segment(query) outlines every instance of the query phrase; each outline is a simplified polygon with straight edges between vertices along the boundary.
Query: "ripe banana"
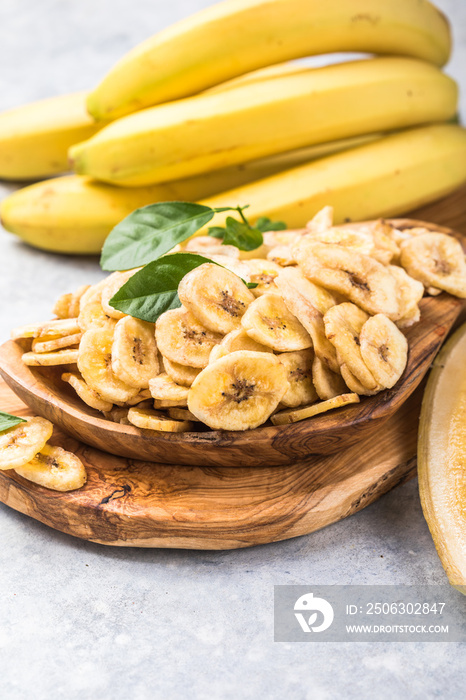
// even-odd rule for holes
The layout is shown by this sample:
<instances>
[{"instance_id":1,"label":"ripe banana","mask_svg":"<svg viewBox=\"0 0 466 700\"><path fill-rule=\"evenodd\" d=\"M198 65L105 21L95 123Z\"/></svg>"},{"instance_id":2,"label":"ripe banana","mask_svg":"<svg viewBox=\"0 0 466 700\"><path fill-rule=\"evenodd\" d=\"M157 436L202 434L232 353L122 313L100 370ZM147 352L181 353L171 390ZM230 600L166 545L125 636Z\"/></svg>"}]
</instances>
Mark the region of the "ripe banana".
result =
<instances>
[{"instance_id":1,"label":"ripe banana","mask_svg":"<svg viewBox=\"0 0 466 700\"><path fill-rule=\"evenodd\" d=\"M383 216L397 216L448 194L466 182L466 129L454 125L446 124L423 127L387 136L373 143L328 157L205 200L204 203L215 207L250 204L248 216L252 222L264 215L276 220L284 220L290 228L298 228L328 203L334 207L335 223L339 224L346 220L366 220ZM218 214L214 220L215 225L222 225L225 216Z\"/></svg>"},{"instance_id":2,"label":"ripe banana","mask_svg":"<svg viewBox=\"0 0 466 700\"><path fill-rule=\"evenodd\" d=\"M457 108L457 84L437 68L423 61L398 57L361 60L297 71L229 89L147 109L110 124L89 140L70 148L70 162L77 173L118 185L133 187L176 180L320 143L453 118Z\"/></svg>"},{"instance_id":3,"label":"ripe banana","mask_svg":"<svg viewBox=\"0 0 466 700\"><path fill-rule=\"evenodd\" d=\"M188 96L238 76L263 67L306 56L345 51L414 56L441 66L449 59L451 45L448 21L441 12L426 0L366 0L325 0L227 0L186 19L150 38L123 57L89 96L87 104L90 112L96 119L116 118L142 108Z\"/></svg>"},{"instance_id":4,"label":"ripe banana","mask_svg":"<svg viewBox=\"0 0 466 700\"><path fill-rule=\"evenodd\" d=\"M174 183L140 188L119 188L79 176L65 176L38 183L16 191L1 202L0 207L1 222L7 230L17 235L29 244L42 249L71 254L98 254L105 239L115 225L136 209L155 202L176 200L195 201L263 178L303 163L380 138L380 134L352 138L306 148L191 178Z\"/></svg>"},{"instance_id":5,"label":"ripe banana","mask_svg":"<svg viewBox=\"0 0 466 700\"><path fill-rule=\"evenodd\" d=\"M85 104L86 93L81 92L43 100L12 109L0 114L0 179L13 180L31 180L53 175L69 170L68 161L68 148L74 144L90 137L105 125L101 121L98 125L87 112Z\"/></svg>"}]
</instances>

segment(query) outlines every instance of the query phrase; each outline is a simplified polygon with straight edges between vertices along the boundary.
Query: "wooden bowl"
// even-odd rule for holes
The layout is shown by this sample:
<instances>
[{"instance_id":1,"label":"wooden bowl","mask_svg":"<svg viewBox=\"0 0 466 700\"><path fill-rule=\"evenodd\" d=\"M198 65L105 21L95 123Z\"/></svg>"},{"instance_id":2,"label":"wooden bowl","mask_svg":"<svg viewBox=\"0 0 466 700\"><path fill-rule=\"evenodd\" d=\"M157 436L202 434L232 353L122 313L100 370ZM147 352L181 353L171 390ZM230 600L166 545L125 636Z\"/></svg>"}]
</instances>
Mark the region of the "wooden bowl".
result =
<instances>
[{"instance_id":1,"label":"wooden bowl","mask_svg":"<svg viewBox=\"0 0 466 700\"><path fill-rule=\"evenodd\" d=\"M421 302L421 321L407 331L409 353L407 366L397 385L372 397L362 397L360 403L341 408L297 423L281 426L265 425L254 430L241 432L208 430L180 434L158 433L108 421L98 412L85 405L60 377L65 368L38 368L25 366L21 359L23 350L17 342L9 341L0 347L0 373L11 388L34 412L48 419L78 440L109 453L135 459L174 464L209 466L267 466L285 464L315 455L328 455L347 448L376 433L383 423L395 413L420 383L447 334L463 309L464 302L443 292L440 296L424 298ZM442 227L413 220L393 220L398 228L406 228L420 225L450 233L463 240L461 235Z\"/></svg>"}]
</instances>

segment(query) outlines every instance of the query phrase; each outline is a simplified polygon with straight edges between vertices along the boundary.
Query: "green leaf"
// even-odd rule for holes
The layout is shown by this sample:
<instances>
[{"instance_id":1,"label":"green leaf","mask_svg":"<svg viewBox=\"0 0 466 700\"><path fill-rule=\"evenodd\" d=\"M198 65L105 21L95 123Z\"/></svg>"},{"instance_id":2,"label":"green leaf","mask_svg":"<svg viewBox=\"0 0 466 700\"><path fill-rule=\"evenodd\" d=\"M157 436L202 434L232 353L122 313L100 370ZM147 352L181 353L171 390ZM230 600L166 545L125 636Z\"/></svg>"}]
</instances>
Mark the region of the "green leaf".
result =
<instances>
[{"instance_id":1,"label":"green leaf","mask_svg":"<svg viewBox=\"0 0 466 700\"><path fill-rule=\"evenodd\" d=\"M3 432L23 422L27 422L25 420L16 416L6 413L0 411L0 432Z\"/></svg>"},{"instance_id":2,"label":"green leaf","mask_svg":"<svg viewBox=\"0 0 466 700\"><path fill-rule=\"evenodd\" d=\"M226 229L223 227L214 226L216 227L209 227L208 231L208 235L215 238L219 239L223 239L225 235Z\"/></svg>"},{"instance_id":3,"label":"green leaf","mask_svg":"<svg viewBox=\"0 0 466 700\"><path fill-rule=\"evenodd\" d=\"M133 269L154 260L168 252L175 246L190 237L212 219L216 211L209 207L189 202L164 202L150 205L136 210L120 222L111 232L104 244L101 257L101 268L108 271Z\"/></svg>"},{"instance_id":4,"label":"green leaf","mask_svg":"<svg viewBox=\"0 0 466 700\"><path fill-rule=\"evenodd\" d=\"M223 245L232 245L244 251L249 251L257 249L262 245L263 241L262 233L258 229L251 227L247 222L241 222L231 217L227 217L226 222L226 229L223 241Z\"/></svg>"},{"instance_id":5,"label":"green leaf","mask_svg":"<svg viewBox=\"0 0 466 700\"><path fill-rule=\"evenodd\" d=\"M278 231L287 229L285 222L279 221L272 222L269 218L265 217L260 217L255 224L255 228L259 229L263 233L269 231Z\"/></svg>"}]
</instances>

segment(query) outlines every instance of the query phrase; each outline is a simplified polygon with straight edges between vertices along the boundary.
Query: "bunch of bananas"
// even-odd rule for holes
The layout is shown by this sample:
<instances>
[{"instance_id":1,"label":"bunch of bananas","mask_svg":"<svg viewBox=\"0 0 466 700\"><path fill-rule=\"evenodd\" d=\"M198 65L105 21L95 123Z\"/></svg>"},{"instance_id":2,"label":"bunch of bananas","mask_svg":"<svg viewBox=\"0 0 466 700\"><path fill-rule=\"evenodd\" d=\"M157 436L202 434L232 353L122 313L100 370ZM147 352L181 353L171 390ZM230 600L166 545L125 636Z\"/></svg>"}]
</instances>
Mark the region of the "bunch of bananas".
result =
<instances>
[{"instance_id":1,"label":"bunch of bananas","mask_svg":"<svg viewBox=\"0 0 466 700\"><path fill-rule=\"evenodd\" d=\"M250 219L268 216L285 220L290 227L301 226L326 204L334 206L336 221L398 215L447 194L466 182L466 130L452 122L457 110L457 85L439 69L447 62L451 50L449 26L444 16L428 0L378 0L377 7L369 0L226 0L157 34L122 58L92 93L59 97L0 114L0 177L19 181L44 178L66 171L70 162L76 174L38 183L15 192L0 204L2 225L36 247L70 253L98 253L109 231L134 209L158 201L176 200L205 201L210 205L250 204ZM297 58L334 52L354 51L372 54L367 58L313 69L295 62Z\"/></svg>"}]
</instances>

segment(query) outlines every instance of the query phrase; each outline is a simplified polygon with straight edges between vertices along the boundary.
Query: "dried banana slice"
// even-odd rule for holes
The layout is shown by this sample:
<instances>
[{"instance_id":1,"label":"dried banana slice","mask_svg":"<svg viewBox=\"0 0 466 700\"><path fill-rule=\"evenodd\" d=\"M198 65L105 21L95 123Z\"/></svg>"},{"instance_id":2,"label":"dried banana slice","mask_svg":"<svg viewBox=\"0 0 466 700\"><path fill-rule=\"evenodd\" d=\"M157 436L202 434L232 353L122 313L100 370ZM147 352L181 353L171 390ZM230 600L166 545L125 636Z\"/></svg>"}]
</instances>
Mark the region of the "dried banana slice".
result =
<instances>
[{"instance_id":1,"label":"dried banana slice","mask_svg":"<svg viewBox=\"0 0 466 700\"><path fill-rule=\"evenodd\" d=\"M441 233L424 233L416 236L404 242L401 246L401 263L409 275L423 283L427 287L434 287L445 291L460 298L466 298L466 264L463 250L460 243L454 237Z\"/></svg>"},{"instance_id":2,"label":"dried banana slice","mask_svg":"<svg viewBox=\"0 0 466 700\"><path fill-rule=\"evenodd\" d=\"M96 392L105 401L113 403L123 403L136 396L138 392L137 388L131 387L116 376L112 368L112 349L114 333L110 330L100 329L90 329L84 333L80 344L78 358L78 368L87 385Z\"/></svg>"},{"instance_id":3,"label":"dried banana slice","mask_svg":"<svg viewBox=\"0 0 466 700\"><path fill-rule=\"evenodd\" d=\"M214 346L210 354L209 363L210 363L232 352L242 350L246 350L258 352L266 352L271 353L273 352L272 348L266 346L256 341L247 334L245 330L241 329L236 331L231 332L225 336L219 345Z\"/></svg>"},{"instance_id":4,"label":"dried banana slice","mask_svg":"<svg viewBox=\"0 0 466 700\"><path fill-rule=\"evenodd\" d=\"M320 233L329 229L333 226L334 210L332 206L327 205L317 212L317 214L306 224L306 228L313 233Z\"/></svg>"},{"instance_id":5,"label":"dried banana slice","mask_svg":"<svg viewBox=\"0 0 466 700\"><path fill-rule=\"evenodd\" d=\"M257 284L258 286L251 290L254 296L257 297L269 292L276 292L278 291L274 281L275 279L283 268L274 261L258 258L248 259L247 264L250 274L250 282Z\"/></svg>"},{"instance_id":6,"label":"dried banana slice","mask_svg":"<svg viewBox=\"0 0 466 700\"><path fill-rule=\"evenodd\" d=\"M264 244L269 250L276 247L283 246L290 246L294 243L304 234L309 231L305 228L301 229L264 232L263 236Z\"/></svg>"},{"instance_id":7,"label":"dried banana slice","mask_svg":"<svg viewBox=\"0 0 466 700\"><path fill-rule=\"evenodd\" d=\"M362 384L349 369L346 364L342 362L340 367L341 375L347 387L350 391L362 396L372 396L378 393L383 390L383 387L377 384L374 389L369 389Z\"/></svg>"},{"instance_id":8,"label":"dried banana slice","mask_svg":"<svg viewBox=\"0 0 466 700\"><path fill-rule=\"evenodd\" d=\"M125 424L125 425L129 424L128 415L128 407L119 407L117 406L112 408L108 411L103 412L106 419L116 423Z\"/></svg>"},{"instance_id":9,"label":"dried banana slice","mask_svg":"<svg viewBox=\"0 0 466 700\"><path fill-rule=\"evenodd\" d=\"M112 403L103 400L99 395L99 394L89 387L83 379L77 373L63 373L60 378L71 386L82 401L92 408L103 412L112 410Z\"/></svg>"},{"instance_id":10,"label":"dried banana slice","mask_svg":"<svg viewBox=\"0 0 466 700\"><path fill-rule=\"evenodd\" d=\"M80 287L74 292L61 295L54 305L53 312L59 319L72 318L78 318L80 307L80 300L83 295L90 287L90 285L85 285Z\"/></svg>"},{"instance_id":11,"label":"dried banana slice","mask_svg":"<svg viewBox=\"0 0 466 700\"><path fill-rule=\"evenodd\" d=\"M118 319L116 320L122 319L125 315L124 313L110 306L110 300L118 291L140 268L135 269L122 272L115 272L110 275L102 287L100 300L104 313L111 318Z\"/></svg>"},{"instance_id":12,"label":"dried banana slice","mask_svg":"<svg viewBox=\"0 0 466 700\"><path fill-rule=\"evenodd\" d=\"M414 324L420 320L420 310L418 305L424 294L424 287L422 283L408 275L406 271L401 267L394 265L388 265L387 268L395 279L397 287L397 292L399 301L401 317L397 322L397 326L401 328L408 327Z\"/></svg>"},{"instance_id":13,"label":"dried banana slice","mask_svg":"<svg viewBox=\"0 0 466 700\"><path fill-rule=\"evenodd\" d=\"M304 327L299 321L288 309L282 297L277 294L268 293L257 298L248 308L242 319L242 325L247 334L256 341L269 347L276 351L281 352L300 350L312 347L312 339Z\"/></svg>"},{"instance_id":14,"label":"dried banana slice","mask_svg":"<svg viewBox=\"0 0 466 700\"><path fill-rule=\"evenodd\" d=\"M312 366L314 354L312 349L279 354L278 358L287 371L287 378L289 386L285 394L281 400L281 404L287 407L295 407L312 403L318 400L318 396L312 380Z\"/></svg>"},{"instance_id":15,"label":"dried banana slice","mask_svg":"<svg viewBox=\"0 0 466 700\"><path fill-rule=\"evenodd\" d=\"M84 332L93 329L97 329L114 330L117 320L107 315L104 311L100 301L96 300L88 303L81 307L81 310L78 317L79 328Z\"/></svg>"},{"instance_id":16,"label":"dried banana slice","mask_svg":"<svg viewBox=\"0 0 466 700\"><path fill-rule=\"evenodd\" d=\"M330 399L326 401L320 402L304 408L291 410L282 411L273 415L271 420L274 425L282 425L297 422L334 409L351 404L360 402L359 396L355 393L347 393Z\"/></svg>"},{"instance_id":17,"label":"dried banana slice","mask_svg":"<svg viewBox=\"0 0 466 700\"><path fill-rule=\"evenodd\" d=\"M159 401L164 401L177 402L171 405L186 406L189 389L190 388L176 384L171 377L167 373L162 373L150 380L149 387L152 397Z\"/></svg>"},{"instance_id":18,"label":"dried banana slice","mask_svg":"<svg viewBox=\"0 0 466 700\"><path fill-rule=\"evenodd\" d=\"M359 336L361 354L365 363L378 384L385 388L392 388L400 378L407 364L408 348L407 339L394 323L381 313L370 318L364 323Z\"/></svg>"},{"instance_id":19,"label":"dried banana slice","mask_svg":"<svg viewBox=\"0 0 466 700\"><path fill-rule=\"evenodd\" d=\"M311 336L315 354L330 368L335 372L339 373L339 366L337 361L335 348L326 337L323 319L323 314L338 302L333 295L321 287L307 280L298 268L286 268L280 272L276 280L276 284L289 311L296 317Z\"/></svg>"},{"instance_id":20,"label":"dried banana slice","mask_svg":"<svg viewBox=\"0 0 466 700\"><path fill-rule=\"evenodd\" d=\"M131 408L128 412L128 418L129 422L139 428L147 429L156 431L171 432L184 432L191 431L193 428L191 421L183 420L182 421L169 418L164 413L149 409Z\"/></svg>"},{"instance_id":21,"label":"dried banana slice","mask_svg":"<svg viewBox=\"0 0 466 700\"><path fill-rule=\"evenodd\" d=\"M82 337L82 333L78 333L69 336L59 337L58 338L52 335L41 336L32 340L32 352L37 353L46 353L65 348L73 347L78 345Z\"/></svg>"},{"instance_id":22,"label":"dried banana slice","mask_svg":"<svg viewBox=\"0 0 466 700\"><path fill-rule=\"evenodd\" d=\"M73 335L81 331L76 318L69 319L57 319L41 323L31 324L13 329L11 332L11 338L15 340L23 338L36 338L44 336L52 336L56 338Z\"/></svg>"},{"instance_id":23,"label":"dried banana slice","mask_svg":"<svg viewBox=\"0 0 466 700\"><path fill-rule=\"evenodd\" d=\"M278 405L288 388L287 372L276 356L270 353L262 353L247 351L237 351L219 359L205 368L198 376L189 391L188 398L188 408L199 420L216 430L243 430L255 428L265 422Z\"/></svg>"},{"instance_id":24,"label":"dried banana slice","mask_svg":"<svg viewBox=\"0 0 466 700\"><path fill-rule=\"evenodd\" d=\"M101 302L102 290L106 283L107 283L108 277L106 277L99 282L91 286L84 292L79 301L79 312L88 304L96 302Z\"/></svg>"},{"instance_id":25,"label":"dried banana slice","mask_svg":"<svg viewBox=\"0 0 466 700\"><path fill-rule=\"evenodd\" d=\"M38 452L42 450L52 435L53 429L53 424L49 421L41 417L34 417L7 430L0 433L0 470L16 469L31 461Z\"/></svg>"},{"instance_id":26,"label":"dried banana slice","mask_svg":"<svg viewBox=\"0 0 466 700\"><path fill-rule=\"evenodd\" d=\"M207 366L212 348L222 340L222 335L210 331L203 325L185 308L181 308L168 311L162 314L156 322L156 341L159 351L172 362L196 368L201 368Z\"/></svg>"},{"instance_id":27,"label":"dried banana slice","mask_svg":"<svg viewBox=\"0 0 466 700\"><path fill-rule=\"evenodd\" d=\"M340 246L313 242L311 236L307 236L296 245L294 250L299 264L305 276L315 283L342 294L370 314L383 313L393 320L400 319L400 313L395 280L388 270L380 263L371 257Z\"/></svg>"},{"instance_id":28,"label":"dried banana slice","mask_svg":"<svg viewBox=\"0 0 466 700\"><path fill-rule=\"evenodd\" d=\"M180 364L172 361L165 357L162 358L163 366L166 372L176 384L183 386L190 387L194 380L201 370L200 368L196 368ZM219 346L214 346L213 350Z\"/></svg>"},{"instance_id":29,"label":"dried banana slice","mask_svg":"<svg viewBox=\"0 0 466 700\"><path fill-rule=\"evenodd\" d=\"M380 219L373 224L369 229L372 235L374 243L374 249L371 256L373 257L384 265L388 265L393 261L399 259L400 253L399 247L393 237L393 227L382 219Z\"/></svg>"},{"instance_id":30,"label":"dried banana slice","mask_svg":"<svg viewBox=\"0 0 466 700\"><path fill-rule=\"evenodd\" d=\"M29 366L56 366L72 364L76 363L78 359L78 349L71 349L67 348L61 350L45 353L26 352L22 355L22 359L25 364Z\"/></svg>"},{"instance_id":31,"label":"dried banana slice","mask_svg":"<svg viewBox=\"0 0 466 700\"><path fill-rule=\"evenodd\" d=\"M140 389L148 388L150 379L158 374L159 368L155 335L155 327L153 323L148 323L130 316L126 316L118 321L115 327L112 349L112 369L116 376L128 385Z\"/></svg>"},{"instance_id":32,"label":"dried banana slice","mask_svg":"<svg viewBox=\"0 0 466 700\"><path fill-rule=\"evenodd\" d=\"M374 239L370 233L359 228L341 228L336 227L317 232L311 234L313 241L329 244L336 245L353 250L366 255L372 255L375 248Z\"/></svg>"},{"instance_id":33,"label":"dried banana slice","mask_svg":"<svg viewBox=\"0 0 466 700\"><path fill-rule=\"evenodd\" d=\"M232 272L246 282L250 282L250 274L249 269L245 262L237 260L232 257L224 255L209 255L209 259L226 269Z\"/></svg>"},{"instance_id":34,"label":"dried banana slice","mask_svg":"<svg viewBox=\"0 0 466 700\"><path fill-rule=\"evenodd\" d=\"M325 330L327 337L337 350L337 354L340 364L346 364L348 368L363 385L369 389L375 389L378 384L367 367L361 355L359 336L363 326L370 316L353 304L347 302L333 307L324 315Z\"/></svg>"},{"instance_id":35,"label":"dried banana slice","mask_svg":"<svg viewBox=\"0 0 466 700\"><path fill-rule=\"evenodd\" d=\"M152 405L151 395L149 389L142 389L137 395L129 399L121 405L125 406L133 406L137 405L139 406L148 400L148 406Z\"/></svg>"},{"instance_id":36,"label":"dried banana slice","mask_svg":"<svg viewBox=\"0 0 466 700\"><path fill-rule=\"evenodd\" d=\"M248 306L254 299L253 294L238 276L232 272L212 263L206 263L189 272L182 280L178 289L178 295L184 306L190 310L200 323L213 332L225 334L240 327L242 317Z\"/></svg>"},{"instance_id":37,"label":"dried banana slice","mask_svg":"<svg viewBox=\"0 0 466 700\"><path fill-rule=\"evenodd\" d=\"M169 417L175 420L195 422L200 422L199 419L186 408L178 407L172 407L167 409Z\"/></svg>"},{"instance_id":38,"label":"dried banana slice","mask_svg":"<svg viewBox=\"0 0 466 700\"><path fill-rule=\"evenodd\" d=\"M224 245L217 239L211 236L198 236L190 239L185 245L184 250L202 255L205 257L209 257L212 255L218 255L230 257L239 261L240 255L240 251L236 246L230 245Z\"/></svg>"},{"instance_id":39,"label":"dried banana slice","mask_svg":"<svg viewBox=\"0 0 466 700\"><path fill-rule=\"evenodd\" d=\"M321 360L316 354L312 366L312 378L315 389L319 399L324 400L328 400L346 392L347 387L340 373L333 372L326 363Z\"/></svg>"},{"instance_id":40,"label":"dried banana slice","mask_svg":"<svg viewBox=\"0 0 466 700\"><path fill-rule=\"evenodd\" d=\"M273 248L267 253L267 260L276 264L282 267L295 266L296 262L295 258L293 254L291 246L280 245Z\"/></svg>"},{"instance_id":41,"label":"dried banana slice","mask_svg":"<svg viewBox=\"0 0 466 700\"><path fill-rule=\"evenodd\" d=\"M84 466L80 459L74 454L59 447L45 445L33 458L31 461L19 468L14 469L16 473L28 480L49 489L62 492L75 490L80 488L86 483L87 477L86 471Z\"/></svg>"}]
</instances>

